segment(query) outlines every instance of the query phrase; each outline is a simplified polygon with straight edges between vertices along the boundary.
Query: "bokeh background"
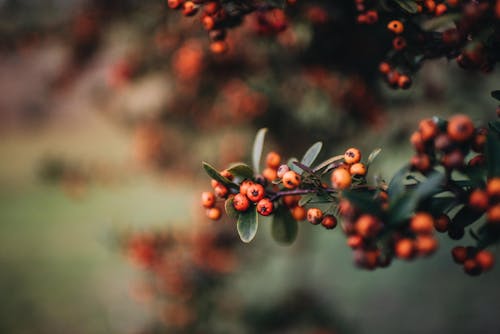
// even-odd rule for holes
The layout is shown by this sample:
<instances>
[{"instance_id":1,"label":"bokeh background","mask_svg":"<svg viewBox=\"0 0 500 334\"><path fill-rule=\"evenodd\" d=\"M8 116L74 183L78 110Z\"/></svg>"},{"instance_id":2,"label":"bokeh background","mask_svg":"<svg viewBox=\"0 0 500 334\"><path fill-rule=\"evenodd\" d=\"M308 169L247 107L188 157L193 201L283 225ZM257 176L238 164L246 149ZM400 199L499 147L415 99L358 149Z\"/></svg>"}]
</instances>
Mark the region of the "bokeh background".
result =
<instances>
[{"instance_id":1,"label":"bokeh background","mask_svg":"<svg viewBox=\"0 0 500 334\"><path fill-rule=\"evenodd\" d=\"M208 51L208 39L197 18L184 18L160 0L50 0L0 0L0 333L451 333L498 333L500 329L500 268L474 279L463 274L448 253L454 243L441 236L441 248L434 257L409 263L398 261L388 269L368 272L355 268L341 231L328 231L303 223L296 244L285 248L272 242L268 226L262 226L255 241L247 246L233 240L237 234L231 221L208 222L199 206L199 191L209 189L209 181L200 167L202 159L222 169L230 162L248 159L254 133L262 126L270 129L266 148L278 150L285 156L300 155L314 141L324 140L326 154L337 154L354 145L366 152L381 146L383 150L371 170L387 178L412 155L408 139L419 119L436 115L445 117L453 113L467 113L480 125L494 118L496 104L488 93L500 87L498 69L487 75L463 71L453 61L441 60L426 62L409 91L393 91L377 76L377 65L391 46L382 28L356 26L351 1L306 1L287 12L290 22L286 30L276 35L260 30L257 17L248 16L242 25L229 33L230 52L215 56ZM171 233L184 254L200 247L191 235L225 233L231 245L219 260L227 270L208 275L195 264L189 269L197 284L181 304L172 304L161 291L151 290L151 272L133 264L122 240L136 233ZM203 285L208 276L212 285Z\"/></svg>"}]
</instances>

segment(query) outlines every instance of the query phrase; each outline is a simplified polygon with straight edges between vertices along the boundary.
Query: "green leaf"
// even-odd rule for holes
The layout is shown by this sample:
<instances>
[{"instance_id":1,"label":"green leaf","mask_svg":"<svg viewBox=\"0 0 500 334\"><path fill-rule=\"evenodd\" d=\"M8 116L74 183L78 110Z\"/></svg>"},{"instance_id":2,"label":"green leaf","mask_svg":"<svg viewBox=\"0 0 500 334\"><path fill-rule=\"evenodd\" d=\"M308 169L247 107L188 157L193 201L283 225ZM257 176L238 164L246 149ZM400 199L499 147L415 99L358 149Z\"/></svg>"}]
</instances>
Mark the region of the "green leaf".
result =
<instances>
[{"instance_id":1,"label":"green leaf","mask_svg":"<svg viewBox=\"0 0 500 334\"><path fill-rule=\"evenodd\" d=\"M462 17L462 13L449 13L451 14L446 14L441 16L432 18L424 21L422 25L422 29L429 31L438 29L450 24L457 20L458 20Z\"/></svg>"},{"instance_id":2,"label":"green leaf","mask_svg":"<svg viewBox=\"0 0 500 334\"><path fill-rule=\"evenodd\" d=\"M472 224L480 218L483 214L482 212L478 212L474 210L467 206L463 206L458 212L452 219L452 226L459 226L463 228L467 226Z\"/></svg>"},{"instance_id":3,"label":"green leaf","mask_svg":"<svg viewBox=\"0 0 500 334\"><path fill-rule=\"evenodd\" d=\"M414 14L418 12L418 8L417 3L411 0L393 0L393 2L394 2L404 11L411 14Z\"/></svg>"},{"instance_id":4,"label":"green leaf","mask_svg":"<svg viewBox=\"0 0 500 334\"><path fill-rule=\"evenodd\" d=\"M228 171L232 173L233 175L242 177L244 179L252 179L254 175L252 168L247 165L243 163L238 163L231 165L228 169Z\"/></svg>"},{"instance_id":5,"label":"green leaf","mask_svg":"<svg viewBox=\"0 0 500 334\"><path fill-rule=\"evenodd\" d=\"M389 183L388 188L388 194L390 198L394 198L397 197L402 194L405 190L404 186L404 182L405 177L409 171L409 166L405 165L395 174Z\"/></svg>"},{"instance_id":6,"label":"green leaf","mask_svg":"<svg viewBox=\"0 0 500 334\"><path fill-rule=\"evenodd\" d=\"M306 194L302 195L298 203L298 206L303 206L305 205L313 199L316 195L313 193L308 193L310 194Z\"/></svg>"},{"instance_id":7,"label":"green leaf","mask_svg":"<svg viewBox=\"0 0 500 334\"><path fill-rule=\"evenodd\" d=\"M321 150L323 145L322 142L317 142L311 146L306 152L302 158L301 163L306 166L310 167L315 160L319 154Z\"/></svg>"},{"instance_id":8,"label":"green leaf","mask_svg":"<svg viewBox=\"0 0 500 334\"><path fill-rule=\"evenodd\" d=\"M442 184L445 178L445 174L438 172L434 172L429 175L427 179L419 184L414 191L415 195L419 201L422 199L432 196L438 193L443 191Z\"/></svg>"},{"instance_id":9,"label":"green leaf","mask_svg":"<svg viewBox=\"0 0 500 334\"><path fill-rule=\"evenodd\" d=\"M344 158L344 155L339 155L332 157L322 162L312 169L316 172L319 171L324 168L328 166L333 163L340 161Z\"/></svg>"},{"instance_id":10,"label":"green leaf","mask_svg":"<svg viewBox=\"0 0 500 334\"><path fill-rule=\"evenodd\" d=\"M344 190L342 193L342 197L344 197L358 209L363 212L369 212L375 215L380 217L382 213L380 205L373 199L373 195L367 192L363 192L350 190Z\"/></svg>"},{"instance_id":11,"label":"green leaf","mask_svg":"<svg viewBox=\"0 0 500 334\"><path fill-rule=\"evenodd\" d=\"M236 219L239 216L240 212L235 209L233 205L234 197L232 196L226 200L224 205L226 214L228 215L228 217Z\"/></svg>"},{"instance_id":12,"label":"green leaf","mask_svg":"<svg viewBox=\"0 0 500 334\"><path fill-rule=\"evenodd\" d=\"M487 135L486 150L485 149L487 165L488 178L500 176L500 135L493 131L489 131Z\"/></svg>"},{"instance_id":13,"label":"green leaf","mask_svg":"<svg viewBox=\"0 0 500 334\"><path fill-rule=\"evenodd\" d=\"M295 162L298 162L298 159L293 157L288 160L287 164L289 168L297 173L302 173L302 169L295 164Z\"/></svg>"},{"instance_id":14,"label":"green leaf","mask_svg":"<svg viewBox=\"0 0 500 334\"><path fill-rule=\"evenodd\" d=\"M255 208L252 208L247 211L243 213L240 213L238 219L237 224L237 228L240 238L243 242L247 243L251 242L254 238L257 232L258 228L258 214Z\"/></svg>"},{"instance_id":15,"label":"green leaf","mask_svg":"<svg viewBox=\"0 0 500 334\"><path fill-rule=\"evenodd\" d=\"M267 128L263 128L258 131L254 141L252 153L252 157L253 167L255 172L259 172L260 170L260 161L262 153L264 142L265 137L267 130Z\"/></svg>"},{"instance_id":16,"label":"green leaf","mask_svg":"<svg viewBox=\"0 0 500 334\"><path fill-rule=\"evenodd\" d=\"M490 129L498 133L499 135L500 133L500 120L497 120L489 122L489 125Z\"/></svg>"},{"instance_id":17,"label":"green leaf","mask_svg":"<svg viewBox=\"0 0 500 334\"><path fill-rule=\"evenodd\" d=\"M369 165L374 161L381 151L382 149L380 148L376 148L378 149L373 150L370 154L368 158L367 165Z\"/></svg>"},{"instance_id":18,"label":"green leaf","mask_svg":"<svg viewBox=\"0 0 500 334\"><path fill-rule=\"evenodd\" d=\"M303 174L304 171L309 173L312 174L315 172L309 167L308 166L301 163L297 161L293 161L292 163L296 166L300 168L300 174Z\"/></svg>"},{"instance_id":19,"label":"green leaf","mask_svg":"<svg viewBox=\"0 0 500 334\"><path fill-rule=\"evenodd\" d=\"M205 162L202 162L202 165L207 174L213 179L221 183L227 187L238 189L239 187L228 179L223 176L213 167L209 164Z\"/></svg>"},{"instance_id":20,"label":"green leaf","mask_svg":"<svg viewBox=\"0 0 500 334\"><path fill-rule=\"evenodd\" d=\"M288 209L283 208L274 213L271 225L271 231L273 239L279 243L284 244L291 244L296 239L298 232L298 224L296 220L294 220Z\"/></svg>"},{"instance_id":21,"label":"green leaf","mask_svg":"<svg viewBox=\"0 0 500 334\"><path fill-rule=\"evenodd\" d=\"M496 90L491 92L491 96L497 100L500 101L500 90Z\"/></svg>"}]
</instances>

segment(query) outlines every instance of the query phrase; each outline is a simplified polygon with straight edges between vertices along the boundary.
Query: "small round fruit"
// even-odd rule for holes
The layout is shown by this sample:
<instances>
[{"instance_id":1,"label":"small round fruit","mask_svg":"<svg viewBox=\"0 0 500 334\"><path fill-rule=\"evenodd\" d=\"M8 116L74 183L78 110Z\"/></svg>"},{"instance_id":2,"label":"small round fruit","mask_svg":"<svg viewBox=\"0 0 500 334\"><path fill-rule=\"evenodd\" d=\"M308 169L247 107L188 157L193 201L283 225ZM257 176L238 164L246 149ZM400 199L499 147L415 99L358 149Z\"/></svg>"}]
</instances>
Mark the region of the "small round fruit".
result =
<instances>
[{"instance_id":1,"label":"small round fruit","mask_svg":"<svg viewBox=\"0 0 500 334\"><path fill-rule=\"evenodd\" d=\"M340 190L348 188L351 186L352 181L350 172L346 170L341 168L338 168L333 171L331 175L331 179L332 187Z\"/></svg>"},{"instance_id":2,"label":"small round fruit","mask_svg":"<svg viewBox=\"0 0 500 334\"><path fill-rule=\"evenodd\" d=\"M418 130L411 135L410 140L411 143L417 152L421 153L424 152L425 148L425 146L422 134Z\"/></svg>"},{"instance_id":3,"label":"small round fruit","mask_svg":"<svg viewBox=\"0 0 500 334\"><path fill-rule=\"evenodd\" d=\"M428 172L431 167L431 162L429 156L426 154L417 154L411 158L410 163L413 168L423 173Z\"/></svg>"},{"instance_id":4,"label":"small round fruit","mask_svg":"<svg viewBox=\"0 0 500 334\"><path fill-rule=\"evenodd\" d=\"M235 179L234 178L233 174L229 171L228 170L224 170L220 172L221 176L225 177L226 178L231 181L231 180Z\"/></svg>"},{"instance_id":5,"label":"small round fruit","mask_svg":"<svg viewBox=\"0 0 500 334\"><path fill-rule=\"evenodd\" d=\"M436 123L431 119L425 119L419 122L419 132L421 133L422 139L425 143L426 142L434 138L438 133L438 127Z\"/></svg>"},{"instance_id":6,"label":"small round fruit","mask_svg":"<svg viewBox=\"0 0 500 334\"><path fill-rule=\"evenodd\" d=\"M300 184L301 180L301 176L299 174L294 171L290 170L284 174L282 179L284 187L288 189L293 189L297 188Z\"/></svg>"},{"instance_id":7,"label":"small round fruit","mask_svg":"<svg viewBox=\"0 0 500 334\"><path fill-rule=\"evenodd\" d=\"M239 189L241 194L246 195L249 188L251 186L255 183L254 182L250 180L244 180L240 185L240 189Z\"/></svg>"},{"instance_id":8,"label":"small round fruit","mask_svg":"<svg viewBox=\"0 0 500 334\"><path fill-rule=\"evenodd\" d=\"M271 168L276 169L280 166L281 160L281 156L277 153L273 151L272 151L268 153L266 157L266 165Z\"/></svg>"},{"instance_id":9,"label":"small round fruit","mask_svg":"<svg viewBox=\"0 0 500 334\"><path fill-rule=\"evenodd\" d=\"M363 238L359 235L355 234L348 237L347 242L348 246L352 248L353 249L357 249L362 247L364 242L363 243Z\"/></svg>"},{"instance_id":10,"label":"small round fruit","mask_svg":"<svg viewBox=\"0 0 500 334\"><path fill-rule=\"evenodd\" d=\"M434 237L427 235L421 235L416 238L415 242L415 246L417 250L419 255L424 256L428 256L434 253L436 250L438 246L438 242Z\"/></svg>"},{"instance_id":11,"label":"small round fruit","mask_svg":"<svg viewBox=\"0 0 500 334\"><path fill-rule=\"evenodd\" d=\"M365 165L362 163L356 163L352 165L351 164L350 171L349 169L351 175L355 175L362 176L366 175L367 170Z\"/></svg>"},{"instance_id":12,"label":"small round fruit","mask_svg":"<svg viewBox=\"0 0 500 334\"><path fill-rule=\"evenodd\" d=\"M267 181L271 182L277 179L277 173L276 169L270 168L271 167L267 167L262 171L262 175Z\"/></svg>"},{"instance_id":13,"label":"small round fruit","mask_svg":"<svg viewBox=\"0 0 500 334\"><path fill-rule=\"evenodd\" d=\"M214 193L210 192L202 192L201 198L202 204L203 207L208 208L212 208L215 204L215 198L216 200Z\"/></svg>"},{"instance_id":14,"label":"small round fruit","mask_svg":"<svg viewBox=\"0 0 500 334\"><path fill-rule=\"evenodd\" d=\"M395 247L395 254L398 258L406 260L410 260L414 257L415 253L415 245L412 239L404 238L396 242Z\"/></svg>"},{"instance_id":15,"label":"small round fruit","mask_svg":"<svg viewBox=\"0 0 500 334\"><path fill-rule=\"evenodd\" d=\"M264 187L260 184L254 183L248 187L246 194L249 200L255 203L259 201L264 198L265 194L265 191Z\"/></svg>"},{"instance_id":16,"label":"small round fruit","mask_svg":"<svg viewBox=\"0 0 500 334\"><path fill-rule=\"evenodd\" d=\"M355 148L349 148L344 154L344 161L348 164L353 164L359 162L361 159L361 153L359 149Z\"/></svg>"},{"instance_id":17,"label":"small round fruit","mask_svg":"<svg viewBox=\"0 0 500 334\"><path fill-rule=\"evenodd\" d=\"M406 39L405 38L401 36L398 36L393 39L393 47L396 51L400 51L404 49L407 45ZM399 85L399 81L401 77L401 75L398 79L398 87Z\"/></svg>"},{"instance_id":18,"label":"small round fruit","mask_svg":"<svg viewBox=\"0 0 500 334\"><path fill-rule=\"evenodd\" d=\"M379 65L379 72L383 74L388 74L390 72L391 68L390 64L386 62L381 62Z\"/></svg>"},{"instance_id":19,"label":"small round fruit","mask_svg":"<svg viewBox=\"0 0 500 334\"><path fill-rule=\"evenodd\" d=\"M451 221L447 214L442 214L434 220L434 227L438 232L443 233L447 231L448 231Z\"/></svg>"},{"instance_id":20,"label":"small round fruit","mask_svg":"<svg viewBox=\"0 0 500 334\"><path fill-rule=\"evenodd\" d=\"M226 42L222 40L215 40L217 41L213 41L210 45L210 49L212 53L217 54L221 54L227 52L228 48L228 46Z\"/></svg>"},{"instance_id":21,"label":"small round fruit","mask_svg":"<svg viewBox=\"0 0 500 334\"><path fill-rule=\"evenodd\" d=\"M466 247L461 246L457 246L453 248L451 252L452 253L452 257L453 259L456 263L461 264L465 262L468 256Z\"/></svg>"},{"instance_id":22,"label":"small round fruit","mask_svg":"<svg viewBox=\"0 0 500 334\"><path fill-rule=\"evenodd\" d=\"M203 16L202 20L202 24L205 30L212 30L215 26L215 21L213 17L208 15L204 16Z\"/></svg>"},{"instance_id":23,"label":"small round fruit","mask_svg":"<svg viewBox=\"0 0 500 334\"><path fill-rule=\"evenodd\" d=\"M363 214L356 220L355 226L356 232L364 238L374 238L380 231L382 227L381 225L375 216L368 214Z\"/></svg>"},{"instance_id":24,"label":"small round fruit","mask_svg":"<svg viewBox=\"0 0 500 334\"><path fill-rule=\"evenodd\" d=\"M402 22L398 20L393 20L392 22L391 20L387 26L387 27L389 30L396 34L400 34L403 33L404 29L404 26Z\"/></svg>"},{"instance_id":25,"label":"small round fruit","mask_svg":"<svg viewBox=\"0 0 500 334\"><path fill-rule=\"evenodd\" d=\"M183 15L188 16L192 16L196 14L198 10L198 8L196 4L192 1L187 1L183 3Z\"/></svg>"},{"instance_id":26,"label":"small round fruit","mask_svg":"<svg viewBox=\"0 0 500 334\"><path fill-rule=\"evenodd\" d=\"M489 202L489 198L487 192L481 189L476 189L469 195L469 199L468 204L472 209L477 211L479 212L483 212L487 210Z\"/></svg>"},{"instance_id":27,"label":"small round fruit","mask_svg":"<svg viewBox=\"0 0 500 334\"><path fill-rule=\"evenodd\" d=\"M463 268L465 273L471 276L477 276L481 274L482 270L478 262L474 259L467 259L464 263Z\"/></svg>"},{"instance_id":28,"label":"small round fruit","mask_svg":"<svg viewBox=\"0 0 500 334\"><path fill-rule=\"evenodd\" d=\"M236 210L242 212L246 211L249 207L250 206L250 202L248 198L244 195L240 193L239 193L235 195L233 199L233 206L235 209Z\"/></svg>"},{"instance_id":29,"label":"small round fruit","mask_svg":"<svg viewBox=\"0 0 500 334\"><path fill-rule=\"evenodd\" d=\"M472 146L471 146L474 151L478 153L483 153L487 138L487 131L485 128L481 128L476 131L476 133L473 139Z\"/></svg>"},{"instance_id":30,"label":"small round fruit","mask_svg":"<svg viewBox=\"0 0 500 334\"><path fill-rule=\"evenodd\" d=\"M447 130L448 136L453 140L459 142L464 142L470 139L474 133L474 126L471 120L468 116L459 114L454 116L450 118L448 123Z\"/></svg>"},{"instance_id":31,"label":"small round fruit","mask_svg":"<svg viewBox=\"0 0 500 334\"><path fill-rule=\"evenodd\" d=\"M500 177L496 177L488 180L486 189L489 196L493 198L494 197L500 197Z\"/></svg>"},{"instance_id":32,"label":"small round fruit","mask_svg":"<svg viewBox=\"0 0 500 334\"><path fill-rule=\"evenodd\" d=\"M346 199L341 199L338 205L338 210L341 216L348 219L353 218L356 212L356 211L353 205Z\"/></svg>"},{"instance_id":33,"label":"small round fruit","mask_svg":"<svg viewBox=\"0 0 500 334\"><path fill-rule=\"evenodd\" d=\"M283 204L290 208L293 208L297 206L299 201L300 201L301 196L299 195L287 195L282 197Z\"/></svg>"},{"instance_id":34,"label":"small round fruit","mask_svg":"<svg viewBox=\"0 0 500 334\"><path fill-rule=\"evenodd\" d=\"M410 77L406 75L400 75L400 76L398 79L398 87L402 89L407 89L411 87L412 81Z\"/></svg>"},{"instance_id":35,"label":"small round fruit","mask_svg":"<svg viewBox=\"0 0 500 334\"><path fill-rule=\"evenodd\" d=\"M432 216L426 212L417 212L413 217L411 220L410 224L410 228L414 233L419 234L430 234L433 232L434 228L434 220Z\"/></svg>"},{"instance_id":36,"label":"small round fruit","mask_svg":"<svg viewBox=\"0 0 500 334\"><path fill-rule=\"evenodd\" d=\"M216 207L214 207L206 210L206 214L209 219L214 220L219 220L221 217L222 213L220 209Z\"/></svg>"},{"instance_id":37,"label":"small round fruit","mask_svg":"<svg viewBox=\"0 0 500 334\"><path fill-rule=\"evenodd\" d=\"M182 3L182 1L180 0L168 0L167 3L168 3L168 7L172 9L176 9L179 8Z\"/></svg>"},{"instance_id":38,"label":"small round fruit","mask_svg":"<svg viewBox=\"0 0 500 334\"><path fill-rule=\"evenodd\" d=\"M495 260L493 255L490 251L486 250L481 250L476 254L475 259L483 271L487 271L492 269L494 265Z\"/></svg>"},{"instance_id":39,"label":"small round fruit","mask_svg":"<svg viewBox=\"0 0 500 334\"><path fill-rule=\"evenodd\" d=\"M295 207L291 209L291 213L293 218L298 221L301 221L305 219L307 214L306 209L303 207L299 206L295 206Z\"/></svg>"},{"instance_id":40,"label":"small round fruit","mask_svg":"<svg viewBox=\"0 0 500 334\"><path fill-rule=\"evenodd\" d=\"M498 204L491 206L487 211L487 219L488 223L496 224L500 224L500 204Z\"/></svg>"},{"instance_id":41,"label":"small round fruit","mask_svg":"<svg viewBox=\"0 0 500 334\"><path fill-rule=\"evenodd\" d=\"M318 208L309 208L307 212L307 219L311 224L316 225L320 223L323 218L323 212Z\"/></svg>"},{"instance_id":42,"label":"small round fruit","mask_svg":"<svg viewBox=\"0 0 500 334\"><path fill-rule=\"evenodd\" d=\"M226 198L228 194L228 190L227 187L221 184L219 184L214 188L214 192L217 197L222 198Z\"/></svg>"},{"instance_id":43,"label":"small round fruit","mask_svg":"<svg viewBox=\"0 0 500 334\"><path fill-rule=\"evenodd\" d=\"M257 212L263 216L268 216L273 213L274 208L273 203L269 198L262 198L257 204Z\"/></svg>"},{"instance_id":44,"label":"small round fruit","mask_svg":"<svg viewBox=\"0 0 500 334\"><path fill-rule=\"evenodd\" d=\"M286 173L291 170L290 169L289 166L285 164L281 164L283 165L280 165L277 171L277 176L278 178L282 178L284 175Z\"/></svg>"},{"instance_id":45,"label":"small round fruit","mask_svg":"<svg viewBox=\"0 0 500 334\"><path fill-rule=\"evenodd\" d=\"M337 225L337 219L335 216L331 215L325 215L321 222L322 226L326 228L327 229L334 229Z\"/></svg>"}]
</instances>

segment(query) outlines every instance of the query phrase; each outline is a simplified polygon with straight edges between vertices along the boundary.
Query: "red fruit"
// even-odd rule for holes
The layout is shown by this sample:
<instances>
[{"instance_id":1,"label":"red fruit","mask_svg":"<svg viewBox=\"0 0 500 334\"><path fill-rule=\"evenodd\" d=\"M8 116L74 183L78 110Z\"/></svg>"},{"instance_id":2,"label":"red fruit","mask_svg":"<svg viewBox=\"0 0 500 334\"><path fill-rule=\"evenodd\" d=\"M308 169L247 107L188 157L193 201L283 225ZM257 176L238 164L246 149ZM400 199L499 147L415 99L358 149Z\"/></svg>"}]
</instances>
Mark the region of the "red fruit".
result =
<instances>
[{"instance_id":1,"label":"red fruit","mask_svg":"<svg viewBox=\"0 0 500 334\"><path fill-rule=\"evenodd\" d=\"M481 250L476 254L475 259L483 271L487 271L491 269L494 265L494 257L492 253L486 250Z\"/></svg>"},{"instance_id":2,"label":"red fruit","mask_svg":"<svg viewBox=\"0 0 500 334\"><path fill-rule=\"evenodd\" d=\"M248 198L244 195L240 193L239 193L235 195L233 199L233 207L238 211L242 212L246 211L249 207L250 206L250 202Z\"/></svg>"},{"instance_id":3,"label":"red fruit","mask_svg":"<svg viewBox=\"0 0 500 334\"><path fill-rule=\"evenodd\" d=\"M307 212L307 219L311 224L315 225L320 224L323 218L323 213L320 209L316 208L309 208Z\"/></svg>"},{"instance_id":4,"label":"red fruit","mask_svg":"<svg viewBox=\"0 0 500 334\"><path fill-rule=\"evenodd\" d=\"M249 186L247 190L246 195L250 201L254 202L254 203L259 201L264 198L265 194L265 190L263 186L260 184L253 184Z\"/></svg>"},{"instance_id":5,"label":"red fruit","mask_svg":"<svg viewBox=\"0 0 500 334\"><path fill-rule=\"evenodd\" d=\"M331 215L325 215L322 221L321 222L322 226L326 228L327 229L332 229L336 227L337 225L337 220L335 216Z\"/></svg>"},{"instance_id":6,"label":"red fruit","mask_svg":"<svg viewBox=\"0 0 500 334\"><path fill-rule=\"evenodd\" d=\"M395 247L395 255L399 258L406 260L409 260L413 258L415 254L415 246L413 240L407 238L403 238L396 242Z\"/></svg>"},{"instance_id":7,"label":"red fruit","mask_svg":"<svg viewBox=\"0 0 500 334\"><path fill-rule=\"evenodd\" d=\"M215 197L214 193L210 192L203 192L201 196L202 206L206 208L210 208L214 206L215 204Z\"/></svg>"},{"instance_id":8,"label":"red fruit","mask_svg":"<svg viewBox=\"0 0 500 334\"><path fill-rule=\"evenodd\" d=\"M468 256L467 252L468 253L466 248L462 246L456 246L458 247L454 247L451 252L452 254L453 260L457 263L461 264L465 262Z\"/></svg>"},{"instance_id":9,"label":"red fruit","mask_svg":"<svg viewBox=\"0 0 500 334\"><path fill-rule=\"evenodd\" d=\"M300 175L295 172L291 170L284 174L282 179L284 187L288 189L293 189L297 188L300 184L301 183L301 179Z\"/></svg>"},{"instance_id":10,"label":"red fruit","mask_svg":"<svg viewBox=\"0 0 500 334\"><path fill-rule=\"evenodd\" d=\"M274 208L273 203L269 198L262 198L257 204L257 212L263 216L268 216L273 213Z\"/></svg>"}]
</instances>

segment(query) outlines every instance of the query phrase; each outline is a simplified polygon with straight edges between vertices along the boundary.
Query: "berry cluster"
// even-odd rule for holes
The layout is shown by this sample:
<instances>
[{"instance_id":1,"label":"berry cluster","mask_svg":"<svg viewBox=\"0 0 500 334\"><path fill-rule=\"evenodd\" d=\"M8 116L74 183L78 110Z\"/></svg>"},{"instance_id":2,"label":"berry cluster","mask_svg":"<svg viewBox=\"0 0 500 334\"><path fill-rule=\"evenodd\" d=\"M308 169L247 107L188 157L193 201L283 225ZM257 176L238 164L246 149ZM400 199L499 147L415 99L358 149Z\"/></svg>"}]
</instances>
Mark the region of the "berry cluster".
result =
<instances>
[{"instance_id":1,"label":"berry cluster","mask_svg":"<svg viewBox=\"0 0 500 334\"><path fill-rule=\"evenodd\" d=\"M463 238L467 226L480 226L469 231L477 242L474 251L469 250L463 261L466 273L473 275L491 268L493 259L485 249L500 241L500 160L498 156L500 149L500 121L490 122L490 129L476 128L468 116L456 115L447 120L435 118L421 120L417 131L412 134L411 142L418 153L387 183L379 178L375 186L367 184L366 176L369 165L381 150L375 150L365 162L361 162L361 151L355 147L347 149L344 154L329 158L318 164L313 164L322 147L320 142L311 146L300 161L293 158L284 163L277 152L268 152L264 169L259 173L260 162L265 130L258 131L253 150L253 169L242 163L235 164L219 173L205 162L203 166L212 179L213 192L202 193L202 204L207 210L207 217L218 220L222 215L222 210L216 206L217 198L223 200L226 213L236 220L241 240L248 242L255 238L259 216L271 216L275 240L289 243L295 238L298 221L307 220L312 224L331 229L337 225L337 215L342 218L341 226L347 237L347 244L354 250L355 264L368 270L388 266L394 258L408 260L433 254L438 247L438 241L433 232L447 233L453 241Z\"/></svg>"},{"instance_id":2,"label":"berry cluster","mask_svg":"<svg viewBox=\"0 0 500 334\"><path fill-rule=\"evenodd\" d=\"M486 250L481 250L475 247L470 246L468 247L458 246L452 249L452 256L454 261L458 264L463 265L464 272L472 276L476 276L480 274L485 271L491 270L494 264L494 256L490 251Z\"/></svg>"}]
</instances>

